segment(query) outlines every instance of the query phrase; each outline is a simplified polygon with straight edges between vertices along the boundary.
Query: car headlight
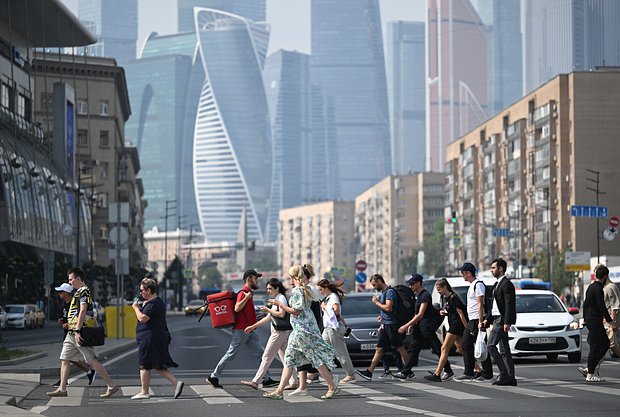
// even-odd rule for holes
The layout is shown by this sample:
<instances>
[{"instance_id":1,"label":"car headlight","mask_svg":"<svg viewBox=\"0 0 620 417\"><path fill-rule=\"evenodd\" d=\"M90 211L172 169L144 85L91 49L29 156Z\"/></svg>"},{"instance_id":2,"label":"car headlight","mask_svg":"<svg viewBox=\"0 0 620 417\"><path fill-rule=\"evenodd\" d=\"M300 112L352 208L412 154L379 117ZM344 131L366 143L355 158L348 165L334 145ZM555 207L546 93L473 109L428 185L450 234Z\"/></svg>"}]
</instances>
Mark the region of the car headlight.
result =
<instances>
[{"instance_id":1,"label":"car headlight","mask_svg":"<svg viewBox=\"0 0 620 417\"><path fill-rule=\"evenodd\" d=\"M579 330L580 326L578 321L575 320L570 323L570 324L566 326L566 331L575 330Z\"/></svg>"},{"instance_id":2,"label":"car headlight","mask_svg":"<svg viewBox=\"0 0 620 417\"><path fill-rule=\"evenodd\" d=\"M515 325L511 325L509 329L509 333L516 333L517 331L517 327L516 329Z\"/></svg>"}]
</instances>

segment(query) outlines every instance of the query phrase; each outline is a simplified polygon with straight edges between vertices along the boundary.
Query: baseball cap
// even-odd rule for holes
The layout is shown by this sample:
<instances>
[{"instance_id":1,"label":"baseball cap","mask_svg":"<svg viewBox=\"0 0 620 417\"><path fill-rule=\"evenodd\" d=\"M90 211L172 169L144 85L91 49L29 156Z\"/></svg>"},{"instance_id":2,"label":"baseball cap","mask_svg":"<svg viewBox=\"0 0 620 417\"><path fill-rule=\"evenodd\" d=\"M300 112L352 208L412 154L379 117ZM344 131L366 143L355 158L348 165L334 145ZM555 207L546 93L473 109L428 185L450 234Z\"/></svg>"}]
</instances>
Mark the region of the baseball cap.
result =
<instances>
[{"instance_id":1,"label":"baseball cap","mask_svg":"<svg viewBox=\"0 0 620 417\"><path fill-rule=\"evenodd\" d=\"M249 276L253 276L260 277L263 275L259 273L254 269L248 269L250 270L246 270L243 276L243 280L245 281Z\"/></svg>"},{"instance_id":2,"label":"baseball cap","mask_svg":"<svg viewBox=\"0 0 620 417\"><path fill-rule=\"evenodd\" d=\"M55 290L58 292L64 292L71 293L73 292L73 288L70 284L66 283L64 283L59 286L60 287L55 287Z\"/></svg>"},{"instance_id":3,"label":"baseball cap","mask_svg":"<svg viewBox=\"0 0 620 417\"><path fill-rule=\"evenodd\" d=\"M413 285L416 282L422 283L423 281L423 276L419 274L415 273L416 274L412 274L412 276L405 282L409 285Z\"/></svg>"},{"instance_id":4,"label":"baseball cap","mask_svg":"<svg viewBox=\"0 0 620 417\"><path fill-rule=\"evenodd\" d=\"M473 264L469 262L465 262L460 268L459 270L462 271L468 271L475 275L476 273L476 268Z\"/></svg>"}]
</instances>

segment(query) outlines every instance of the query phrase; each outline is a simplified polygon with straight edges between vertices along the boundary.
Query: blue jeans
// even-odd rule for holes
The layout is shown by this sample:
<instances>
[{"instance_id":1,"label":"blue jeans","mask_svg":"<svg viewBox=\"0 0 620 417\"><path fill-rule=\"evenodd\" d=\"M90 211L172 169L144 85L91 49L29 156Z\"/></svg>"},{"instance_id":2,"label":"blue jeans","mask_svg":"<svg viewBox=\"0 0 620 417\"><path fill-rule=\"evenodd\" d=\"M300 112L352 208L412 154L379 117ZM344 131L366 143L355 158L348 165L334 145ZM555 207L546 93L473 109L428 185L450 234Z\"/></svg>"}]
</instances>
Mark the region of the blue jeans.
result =
<instances>
[{"instance_id":1,"label":"blue jeans","mask_svg":"<svg viewBox=\"0 0 620 417\"><path fill-rule=\"evenodd\" d=\"M232 329L232 338L228 350L221 359L210 376L213 378L219 378L224 369L230 361L232 361L239 351L242 345L244 344L251 350L255 357L257 366L260 366L264 349L259 343L259 339L255 332L247 334L242 330L236 329ZM268 371L265 375L263 380L271 379Z\"/></svg>"}]
</instances>

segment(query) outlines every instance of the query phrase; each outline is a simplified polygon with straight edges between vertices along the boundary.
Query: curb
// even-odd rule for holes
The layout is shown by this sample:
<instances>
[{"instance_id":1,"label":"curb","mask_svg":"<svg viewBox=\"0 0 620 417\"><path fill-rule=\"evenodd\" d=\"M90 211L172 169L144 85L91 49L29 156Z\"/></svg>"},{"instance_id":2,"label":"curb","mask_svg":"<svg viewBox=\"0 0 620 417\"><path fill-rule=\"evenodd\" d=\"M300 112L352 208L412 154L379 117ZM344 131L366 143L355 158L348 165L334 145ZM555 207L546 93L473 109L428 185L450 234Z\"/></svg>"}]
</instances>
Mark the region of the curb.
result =
<instances>
[{"instance_id":1,"label":"curb","mask_svg":"<svg viewBox=\"0 0 620 417\"><path fill-rule=\"evenodd\" d=\"M36 352L32 354L13 359L7 360L0 360L0 366L7 366L19 364L26 362L48 356L47 352ZM5 371L0 368L0 372L5 372ZM11 372L11 370L6 370L6 372Z\"/></svg>"}]
</instances>

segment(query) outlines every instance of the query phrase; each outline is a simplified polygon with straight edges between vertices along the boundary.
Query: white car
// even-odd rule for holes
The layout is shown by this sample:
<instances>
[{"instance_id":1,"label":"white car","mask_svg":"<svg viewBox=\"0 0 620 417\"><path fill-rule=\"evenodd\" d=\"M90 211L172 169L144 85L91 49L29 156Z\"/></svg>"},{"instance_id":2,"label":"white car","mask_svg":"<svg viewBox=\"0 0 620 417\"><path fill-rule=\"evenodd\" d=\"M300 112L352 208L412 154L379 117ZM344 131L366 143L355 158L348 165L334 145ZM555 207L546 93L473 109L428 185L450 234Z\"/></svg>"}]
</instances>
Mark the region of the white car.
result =
<instances>
[{"instance_id":1,"label":"white car","mask_svg":"<svg viewBox=\"0 0 620 417\"><path fill-rule=\"evenodd\" d=\"M8 328L19 328L23 329L30 328L30 329L34 328L35 319L34 317L35 309L35 305L14 304L10 304L5 306L6 314L7 312L8 324Z\"/></svg>"},{"instance_id":2,"label":"white car","mask_svg":"<svg viewBox=\"0 0 620 417\"><path fill-rule=\"evenodd\" d=\"M8 320L7 315L3 307L1 305L0 308L0 330L2 329L6 329L8 325Z\"/></svg>"},{"instance_id":3,"label":"white car","mask_svg":"<svg viewBox=\"0 0 620 417\"><path fill-rule=\"evenodd\" d=\"M566 354L569 362L576 363L581 361L581 335L578 321L572 316L580 311L575 308L567 309L558 297L553 292L546 290L517 290L516 295L516 303L517 319L515 324L510 327L509 334L509 345L514 356L522 356L545 355L549 361L555 361L560 354Z\"/></svg>"}]
</instances>

